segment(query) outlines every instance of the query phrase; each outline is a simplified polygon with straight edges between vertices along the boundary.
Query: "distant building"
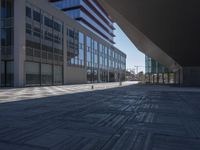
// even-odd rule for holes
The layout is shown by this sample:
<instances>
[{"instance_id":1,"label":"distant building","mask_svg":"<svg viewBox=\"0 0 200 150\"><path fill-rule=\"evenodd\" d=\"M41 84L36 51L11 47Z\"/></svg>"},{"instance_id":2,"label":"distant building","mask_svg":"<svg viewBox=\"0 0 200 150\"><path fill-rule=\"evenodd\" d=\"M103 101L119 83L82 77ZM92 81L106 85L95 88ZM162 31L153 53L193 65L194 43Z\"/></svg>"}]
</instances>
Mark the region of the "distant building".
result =
<instances>
[{"instance_id":1,"label":"distant building","mask_svg":"<svg viewBox=\"0 0 200 150\"><path fill-rule=\"evenodd\" d=\"M150 57L146 56L145 57L145 70L146 78L146 82L153 83L168 83L166 84L174 83L175 78L175 74L170 72L169 71L168 69L155 60Z\"/></svg>"},{"instance_id":2,"label":"distant building","mask_svg":"<svg viewBox=\"0 0 200 150\"><path fill-rule=\"evenodd\" d=\"M1 49L0 54L1 65L0 70L0 85L4 87L9 86L21 87L26 86L56 85L80 83L109 82L119 81L125 79L126 63L126 55L115 47L113 45L113 37L112 32L113 30L112 21L108 19L108 16L96 2L88 1L87 7L94 5L94 6L100 13L104 16L105 22L101 21L102 25L100 25L97 21L98 25L94 24L95 20L91 20L85 16L82 16L84 8L81 7L80 15L73 18L69 17L70 11L65 11L71 7L61 7L57 0L1 0L0 3L1 28L0 32L1 40L0 45ZM92 26L88 24L88 28L86 21L93 25L96 29L94 30ZM73 5L75 1L80 3L81 1L72 0ZM108 27L104 24L109 22ZM88 8L86 7L87 11L92 11ZM76 13L75 9L71 13ZM99 20L97 15L95 19ZM85 22L80 18L84 18ZM106 28L110 31L108 32L105 28ZM67 3L61 3L64 5ZM70 5L70 0L65 1L69 1Z\"/></svg>"}]
</instances>

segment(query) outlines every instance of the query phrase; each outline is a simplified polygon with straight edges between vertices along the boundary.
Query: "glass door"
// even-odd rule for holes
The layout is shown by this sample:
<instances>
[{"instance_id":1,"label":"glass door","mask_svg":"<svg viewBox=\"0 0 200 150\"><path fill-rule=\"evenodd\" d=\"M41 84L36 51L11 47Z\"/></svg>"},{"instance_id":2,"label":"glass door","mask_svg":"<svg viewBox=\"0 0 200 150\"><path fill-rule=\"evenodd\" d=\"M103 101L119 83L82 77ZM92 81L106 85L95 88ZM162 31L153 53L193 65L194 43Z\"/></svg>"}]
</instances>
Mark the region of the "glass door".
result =
<instances>
[{"instance_id":1,"label":"glass door","mask_svg":"<svg viewBox=\"0 0 200 150\"><path fill-rule=\"evenodd\" d=\"M1 86L4 87L9 87L13 86L14 82L14 74L13 65L13 61L1 61Z\"/></svg>"}]
</instances>

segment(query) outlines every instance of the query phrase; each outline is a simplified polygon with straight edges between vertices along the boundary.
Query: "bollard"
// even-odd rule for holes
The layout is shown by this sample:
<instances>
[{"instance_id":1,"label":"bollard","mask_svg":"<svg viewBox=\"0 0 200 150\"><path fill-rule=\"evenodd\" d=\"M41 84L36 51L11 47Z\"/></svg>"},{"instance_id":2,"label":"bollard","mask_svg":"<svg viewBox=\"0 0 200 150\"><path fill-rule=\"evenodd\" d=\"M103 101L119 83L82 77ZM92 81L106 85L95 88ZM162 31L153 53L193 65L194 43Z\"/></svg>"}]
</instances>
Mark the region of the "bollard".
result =
<instances>
[{"instance_id":1,"label":"bollard","mask_svg":"<svg viewBox=\"0 0 200 150\"><path fill-rule=\"evenodd\" d=\"M94 85L93 86L92 84L91 89L94 89Z\"/></svg>"},{"instance_id":2,"label":"bollard","mask_svg":"<svg viewBox=\"0 0 200 150\"><path fill-rule=\"evenodd\" d=\"M119 86L122 86L122 82L120 80Z\"/></svg>"}]
</instances>

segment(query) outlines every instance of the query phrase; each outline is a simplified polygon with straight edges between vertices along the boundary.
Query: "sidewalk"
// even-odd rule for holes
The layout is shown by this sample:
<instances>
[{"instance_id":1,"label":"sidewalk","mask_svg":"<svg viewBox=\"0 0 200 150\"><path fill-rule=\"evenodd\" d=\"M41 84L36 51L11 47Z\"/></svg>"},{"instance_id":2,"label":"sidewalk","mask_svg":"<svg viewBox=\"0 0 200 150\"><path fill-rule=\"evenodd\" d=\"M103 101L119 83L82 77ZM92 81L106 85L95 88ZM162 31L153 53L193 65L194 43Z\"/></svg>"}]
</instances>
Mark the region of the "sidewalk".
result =
<instances>
[{"instance_id":1,"label":"sidewalk","mask_svg":"<svg viewBox=\"0 0 200 150\"><path fill-rule=\"evenodd\" d=\"M0 89L0 103L5 102L21 100L38 98L54 96L68 94L76 93L93 91L100 90L108 89L113 88L120 87L119 82L115 82L111 83L100 83L88 84L70 85L55 86L39 87L34 87L18 88ZM123 81L122 86L126 86L138 83L136 82L124 82ZM92 86L94 87L92 90Z\"/></svg>"}]
</instances>

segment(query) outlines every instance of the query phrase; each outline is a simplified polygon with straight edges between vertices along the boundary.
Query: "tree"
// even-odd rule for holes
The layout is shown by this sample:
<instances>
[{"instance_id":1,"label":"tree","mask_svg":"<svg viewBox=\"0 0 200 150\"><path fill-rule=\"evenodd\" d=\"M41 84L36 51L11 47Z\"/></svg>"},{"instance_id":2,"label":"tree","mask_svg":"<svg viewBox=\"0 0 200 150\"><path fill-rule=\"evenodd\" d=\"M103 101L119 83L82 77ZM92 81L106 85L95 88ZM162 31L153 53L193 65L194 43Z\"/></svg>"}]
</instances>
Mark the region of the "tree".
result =
<instances>
[{"instance_id":1,"label":"tree","mask_svg":"<svg viewBox=\"0 0 200 150\"><path fill-rule=\"evenodd\" d=\"M143 71L142 71L138 73L137 76L138 81L143 81L141 82L145 81L145 75Z\"/></svg>"}]
</instances>

